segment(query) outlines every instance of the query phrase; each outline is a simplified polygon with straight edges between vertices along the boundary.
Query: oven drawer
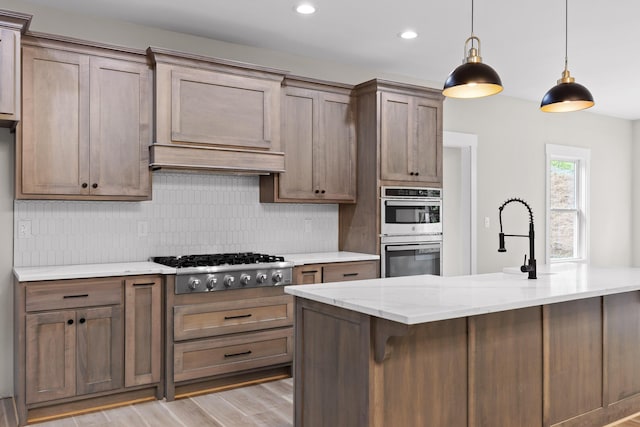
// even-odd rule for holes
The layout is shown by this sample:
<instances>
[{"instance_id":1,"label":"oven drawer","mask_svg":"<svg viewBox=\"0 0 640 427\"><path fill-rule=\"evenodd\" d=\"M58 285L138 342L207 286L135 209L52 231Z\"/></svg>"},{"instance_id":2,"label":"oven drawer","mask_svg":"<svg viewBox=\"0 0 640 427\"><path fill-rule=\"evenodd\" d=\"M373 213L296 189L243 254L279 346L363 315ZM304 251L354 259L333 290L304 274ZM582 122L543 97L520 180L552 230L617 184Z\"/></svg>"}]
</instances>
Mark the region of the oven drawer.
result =
<instances>
[{"instance_id":1,"label":"oven drawer","mask_svg":"<svg viewBox=\"0 0 640 427\"><path fill-rule=\"evenodd\" d=\"M198 338L287 326L293 325L293 298L287 294L279 296L254 299L174 306L174 341Z\"/></svg>"},{"instance_id":2,"label":"oven drawer","mask_svg":"<svg viewBox=\"0 0 640 427\"><path fill-rule=\"evenodd\" d=\"M331 282L348 281L355 280L374 279L378 277L377 270L377 261L365 261L361 262L350 262L330 264L323 267L323 283Z\"/></svg>"},{"instance_id":3,"label":"oven drawer","mask_svg":"<svg viewBox=\"0 0 640 427\"><path fill-rule=\"evenodd\" d=\"M274 330L239 334L223 337L174 344L174 382L189 380L247 370L272 365L290 363L293 359L293 326Z\"/></svg>"},{"instance_id":4,"label":"oven drawer","mask_svg":"<svg viewBox=\"0 0 640 427\"><path fill-rule=\"evenodd\" d=\"M123 282L121 278L116 279L90 280L76 280L72 282L68 282L32 284L26 287L25 303L27 312L97 306L112 305L118 305L122 303L123 289Z\"/></svg>"}]
</instances>

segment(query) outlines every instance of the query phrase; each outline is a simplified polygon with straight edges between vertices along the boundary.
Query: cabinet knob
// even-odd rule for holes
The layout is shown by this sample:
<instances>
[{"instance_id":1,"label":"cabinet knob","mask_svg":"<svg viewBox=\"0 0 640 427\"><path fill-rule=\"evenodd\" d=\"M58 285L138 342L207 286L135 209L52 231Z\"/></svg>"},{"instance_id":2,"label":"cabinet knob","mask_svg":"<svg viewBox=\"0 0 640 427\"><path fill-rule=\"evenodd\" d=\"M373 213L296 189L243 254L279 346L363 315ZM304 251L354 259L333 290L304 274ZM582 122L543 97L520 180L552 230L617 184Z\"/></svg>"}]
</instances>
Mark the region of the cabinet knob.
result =
<instances>
[{"instance_id":1,"label":"cabinet knob","mask_svg":"<svg viewBox=\"0 0 640 427\"><path fill-rule=\"evenodd\" d=\"M72 319L70 319L66 322L70 325L72 325L74 322L74 320Z\"/></svg>"},{"instance_id":2,"label":"cabinet knob","mask_svg":"<svg viewBox=\"0 0 640 427\"><path fill-rule=\"evenodd\" d=\"M415 172L415 176L418 176L419 174L419 172Z\"/></svg>"},{"instance_id":3,"label":"cabinet knob","mask_svg":"<svg viewBox=\"0 0 640 427\"><path fill-rule=\"evenodd\" d=\"M97 183L93 183L92 186L92 188L96 189L97 187L98 189L98 184Z\"/></svg>"},{"instance_id":4,"label":"cabinet knob","mask_svg":"<svg viewBox=\"0 0 640 427\"><path fill-rule=\"evenodd\" d=\"M319 190L315 190L315 192L317 195L320 191Z\"/></svg>"},{"instance_id":5,"label":"cabinet knob","mask_svg":"<svg viewBox=\"0 0 640 427\"><path fill-rule=\"evenodd\" d=\"M321 193L324 194L325 194L325 190L321 190Z\"/></svg>"},{"instance_id":6,"label":"cabinet knob","mask_svg":"<svg viewBox=\"0 0 640 427\"><path fill-rule=\"evenodd\" d=\"M86 183L82 183L82 188L87 188L88 186L88 184Z\"/></svg>"},{"instance_id":7,"label":"cabinet knob","mask_svg":"<svg viewBox=\"0 0 640 427\"><path fill-rule=\"evenodd\" d=\"M86 319L84 318L80 318L79 321L79 323L84 324L86 321Z\"/></svg>"}]
</instances>

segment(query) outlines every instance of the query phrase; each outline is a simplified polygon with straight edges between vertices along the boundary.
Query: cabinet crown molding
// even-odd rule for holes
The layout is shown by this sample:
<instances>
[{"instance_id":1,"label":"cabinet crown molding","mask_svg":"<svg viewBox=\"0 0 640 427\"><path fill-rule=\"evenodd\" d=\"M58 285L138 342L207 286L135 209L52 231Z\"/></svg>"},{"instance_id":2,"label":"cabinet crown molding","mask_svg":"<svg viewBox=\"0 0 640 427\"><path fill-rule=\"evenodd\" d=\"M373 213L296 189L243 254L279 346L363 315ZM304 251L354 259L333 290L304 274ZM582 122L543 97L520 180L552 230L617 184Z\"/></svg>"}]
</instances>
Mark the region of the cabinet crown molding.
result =
<instances>
[{"instance_id":1,"label":"cabinet crown molding","mask_svg":"<svg viewBox=\"0 0 640 427\"><path fill-rule=\"evenodd\" d=\"M24 34L26 32L27 32L31 22L32 17L33 16L29 14L0 9L0 27L4 27L13 30L17 30Z\"/></svg>"},{"instance_id":2,"label":"cabinet crown molding","mask_svg":"<svg viewBox=\"0 0 640 427\"><path fill-rule=\"evenodd\" d=\"M371 92L380 91L416 96L421 96L441 101L445 99L440 89L430 88L428 87L379 79L373 79L357 85L354 89L356 95L360 95Z\"/></svg>"},{"instance_id":3,"label":"cabinet crown molding","mask_svg":"<svg viewBox=\"0 0 640 427\"><path fill-rule=\"evenodd\" d=\"M248 76L281 82L289 72L284 70L257 65L238 61L209 57L202 55L180 52L157 47L148 47L147 54L154 65L161 63L188 67Z\"/></svg>"}]
</instances>

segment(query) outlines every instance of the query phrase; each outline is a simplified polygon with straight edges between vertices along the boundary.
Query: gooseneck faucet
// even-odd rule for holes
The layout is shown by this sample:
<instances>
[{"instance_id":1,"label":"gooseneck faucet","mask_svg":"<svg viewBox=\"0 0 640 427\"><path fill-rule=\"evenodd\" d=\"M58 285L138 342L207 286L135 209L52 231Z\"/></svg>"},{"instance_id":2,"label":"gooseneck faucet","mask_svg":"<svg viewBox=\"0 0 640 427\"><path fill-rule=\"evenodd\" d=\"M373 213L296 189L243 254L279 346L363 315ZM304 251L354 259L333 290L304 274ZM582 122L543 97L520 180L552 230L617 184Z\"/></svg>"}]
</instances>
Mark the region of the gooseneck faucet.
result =
<instances>
[{"instance_id":1,"label":"gooseneck faucet","mask_svg":"<svg viewBox=\"0 0 640 427\"><path fill-rule=\"evenodd\" d=\"M524 259L524 263L520 268L523 273L528 272L528 279L536 279L536 263L534 251L535 239L533 215L531 207L524 201L518 198L510 198L503 203L499 208L499 219L500 227L498 252L506 252L505 243L505 236L512 237L528 237L529 241L529 259L528 264L526 253ZM528 235L508 234L503 233L502 218L502 212L506 205L513 202L518 202L524 205L528 209L530 221L529 224L529 231Z\"/></svg>"}]
</instances>

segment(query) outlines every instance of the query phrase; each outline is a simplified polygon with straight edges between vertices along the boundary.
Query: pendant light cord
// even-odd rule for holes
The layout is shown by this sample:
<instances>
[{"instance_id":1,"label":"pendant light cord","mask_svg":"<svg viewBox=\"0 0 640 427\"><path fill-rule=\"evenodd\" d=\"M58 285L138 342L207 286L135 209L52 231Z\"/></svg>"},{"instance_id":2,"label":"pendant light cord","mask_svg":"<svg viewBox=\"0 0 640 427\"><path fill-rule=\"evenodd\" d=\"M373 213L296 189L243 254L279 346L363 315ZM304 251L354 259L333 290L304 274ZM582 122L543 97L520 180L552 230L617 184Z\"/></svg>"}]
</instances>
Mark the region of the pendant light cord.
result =
<instances>
[{"instance_id":1,"label":"pendant light cord","mask_svg":"<svg viewBox=\"0 0 640 427\"><path fill-rule=\"evenodd\" d=\"M472 0L471 3L472 3L471 8L471 36L474 36L474 0Z\"/></svg>"},{"instance_id":2,"label":"pendant light cord","mask_svg":"<svg viewBox=\"0 0 640 427\"><path fill-rule=\"evenodd\" d=\"M565 71L567 71L568 67L568 0L565 0Z\"/></svg>"}]
</instances>

